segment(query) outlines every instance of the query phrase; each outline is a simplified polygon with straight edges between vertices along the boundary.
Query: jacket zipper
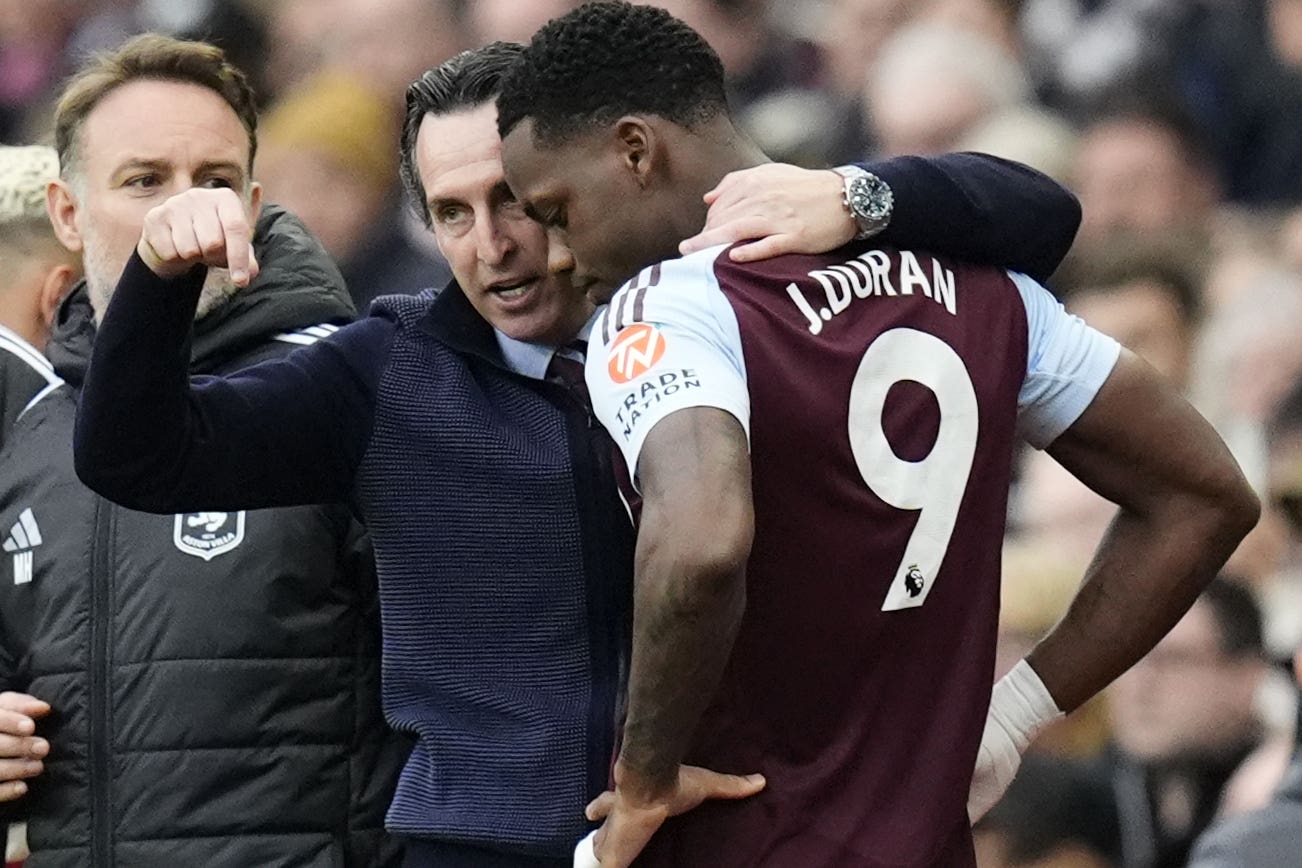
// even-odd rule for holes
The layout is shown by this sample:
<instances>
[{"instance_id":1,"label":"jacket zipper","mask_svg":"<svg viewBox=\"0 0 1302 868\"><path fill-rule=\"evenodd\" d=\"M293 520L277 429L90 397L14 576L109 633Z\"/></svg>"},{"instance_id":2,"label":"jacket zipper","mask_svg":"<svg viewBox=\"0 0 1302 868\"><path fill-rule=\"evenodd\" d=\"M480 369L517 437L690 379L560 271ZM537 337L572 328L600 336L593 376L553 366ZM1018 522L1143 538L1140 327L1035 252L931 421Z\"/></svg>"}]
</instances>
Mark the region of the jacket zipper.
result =
<instances>
[{"instance_id":1,"label":"jacket zipper","mask_svg":"<svg viewBox=\"0 0 1302 868\"><path fill-rule=\"evenodd\" d=\"M92 865L112 867L112 826L110 814L110 788L111 784L110 739L111 690L109 675L110 637L112 620L109 564L112 508L102 497L96 497L94 549L92 553L91 600L91 736L90 747L91 769Z\"/></svg>"}]
</instances>

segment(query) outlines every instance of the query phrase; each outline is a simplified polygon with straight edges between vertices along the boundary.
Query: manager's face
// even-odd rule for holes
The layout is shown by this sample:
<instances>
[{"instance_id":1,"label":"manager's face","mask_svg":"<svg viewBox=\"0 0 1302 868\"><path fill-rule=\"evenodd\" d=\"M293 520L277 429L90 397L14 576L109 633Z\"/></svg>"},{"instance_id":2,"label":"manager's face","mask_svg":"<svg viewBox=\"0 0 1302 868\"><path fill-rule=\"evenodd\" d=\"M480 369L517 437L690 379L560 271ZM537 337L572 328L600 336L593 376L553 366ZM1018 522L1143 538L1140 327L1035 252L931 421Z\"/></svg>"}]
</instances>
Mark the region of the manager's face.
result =
<instances>
[{"instance_id":1,"label":"manager's face","mask_svg":"<svg viewBox=\"0 0 1302 868\"><path fill-rule=\"evenodd\" d=\"M436 240L466 298L485 320L512 338L537 343L560 344L574 337L594 310L584 291L573 282L573 260L567 248L555 238L549 246L548 230L527 216L504 180L495 104L491 102L475 108L444 115L425 115L416 139L416 164L426 195L426 203Z\"/></svg>"}]
</instances>

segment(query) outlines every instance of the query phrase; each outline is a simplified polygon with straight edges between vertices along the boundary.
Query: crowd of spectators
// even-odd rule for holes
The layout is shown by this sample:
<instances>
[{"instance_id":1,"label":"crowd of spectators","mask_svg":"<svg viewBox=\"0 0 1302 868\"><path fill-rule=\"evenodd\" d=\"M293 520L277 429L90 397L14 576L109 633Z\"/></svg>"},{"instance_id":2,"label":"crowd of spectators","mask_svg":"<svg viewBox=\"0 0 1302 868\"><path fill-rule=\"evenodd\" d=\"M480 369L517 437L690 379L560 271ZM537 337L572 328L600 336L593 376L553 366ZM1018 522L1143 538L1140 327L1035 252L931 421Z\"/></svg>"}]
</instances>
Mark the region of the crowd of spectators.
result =
<instances>
[{"instance_id":1,"label":"crowd of spectators","mask_svg":"<svg viewBox=\"0 0 1302 868\"><path fill-rule=\"evenodd\" d=\"M1302 0L662 0L712 42L729 72L737 113L768 154L800 165L824 166L872 156L977 149L1031 164L1071 188L1082 201L1084 220L1073 254L1049 284L1071 311L1115 337L1180 386L1226 438L1264 503L1264 519L1201 601L1158 648L1109 692L1045 734L1021 781L984 824L982 865L1089 865L1137 868L1183 865L1203 829L1266 805L1285 772L1295 742L1297 690L1290 673L1302 633L1302 259ZM28 0L0 5L0 143L48 143L52 94L87 55L146 29L209 39L251 75L263 112L259 175L268 200L299 214L337 262L359 309L378 295L444 284L450 272L399 190L397 145L406 84L459 50L499 39L522 41L547 19L578 5L570 0ZM1113 510L1043 454L1025 456L1009 518L1002 657L1012 663L1061 615Z\"/></svg>"}]
</instances>

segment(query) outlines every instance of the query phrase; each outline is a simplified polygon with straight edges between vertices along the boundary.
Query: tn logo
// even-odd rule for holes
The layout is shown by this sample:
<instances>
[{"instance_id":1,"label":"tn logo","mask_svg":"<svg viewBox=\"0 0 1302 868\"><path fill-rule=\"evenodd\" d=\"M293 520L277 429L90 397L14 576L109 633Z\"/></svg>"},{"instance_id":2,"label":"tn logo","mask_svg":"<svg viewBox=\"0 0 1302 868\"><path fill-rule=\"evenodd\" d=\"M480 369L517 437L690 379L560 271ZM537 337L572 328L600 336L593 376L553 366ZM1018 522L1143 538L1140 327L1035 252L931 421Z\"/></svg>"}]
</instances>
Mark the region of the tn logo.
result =
<instances>
[{"instance_id":1,"label":"tn logo","mask_svg":"<svg viewBox=\"0 0 1302 868\"><path fill-rule=\"evenodd\" d=\"M642 322L624 329L618 334L611 346L608 364L608 372L612 381L618 384L626 383L642 375L655 366L663 356L666 346L664 338L654 326Z\"/></svg>"}]
</instances>

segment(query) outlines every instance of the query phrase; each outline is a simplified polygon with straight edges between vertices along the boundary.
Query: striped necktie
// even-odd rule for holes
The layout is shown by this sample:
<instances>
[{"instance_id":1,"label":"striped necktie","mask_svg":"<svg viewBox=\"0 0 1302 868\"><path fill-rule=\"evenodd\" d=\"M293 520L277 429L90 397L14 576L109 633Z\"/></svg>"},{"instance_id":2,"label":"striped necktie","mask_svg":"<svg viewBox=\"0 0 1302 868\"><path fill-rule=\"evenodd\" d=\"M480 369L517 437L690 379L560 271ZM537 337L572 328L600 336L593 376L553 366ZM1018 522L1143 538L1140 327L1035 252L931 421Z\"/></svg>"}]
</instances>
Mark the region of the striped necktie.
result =
<instances>
[{"instance_id":1,"label":"striped necktie","mask_svg":"<svg viewBox=\"0 0 1302 868\"><path fill-rule=\"evenodd\" d=\"M584 375L584 363L558 353L554 353L546 371L546 379L564 385L574 395L579 398L591 416L592 410L590 395ZM641 512L641 497L634 488L623 455L613 441L607 438L615 477L618 487L635 523ZM587 357L587 341L575 340L562 347Z\"/></svg>"}]
</instances>

